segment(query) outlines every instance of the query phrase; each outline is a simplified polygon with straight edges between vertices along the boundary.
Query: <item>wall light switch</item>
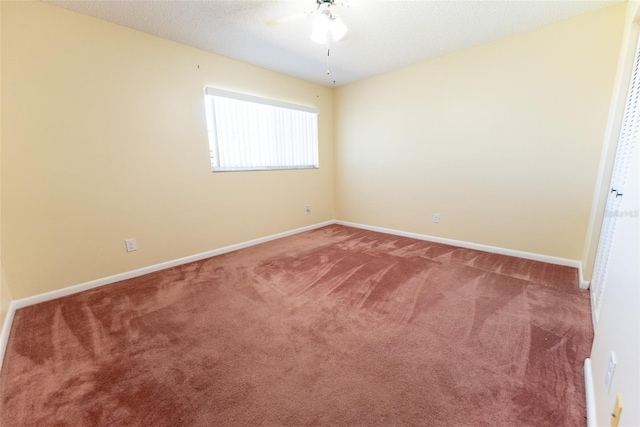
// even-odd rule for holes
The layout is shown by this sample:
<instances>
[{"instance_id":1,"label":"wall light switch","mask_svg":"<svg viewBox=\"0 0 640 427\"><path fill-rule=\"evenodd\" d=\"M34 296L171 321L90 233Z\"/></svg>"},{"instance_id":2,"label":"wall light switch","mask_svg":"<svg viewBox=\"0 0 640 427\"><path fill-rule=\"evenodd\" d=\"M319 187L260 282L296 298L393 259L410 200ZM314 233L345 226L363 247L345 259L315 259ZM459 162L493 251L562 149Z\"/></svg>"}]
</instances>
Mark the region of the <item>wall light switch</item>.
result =
<instances>
[{"instance_id":1,"label":"wall light switch","mask_svg":"<svg viewBox=\"0 0 640 427\"><path fill-rule=\"evenodd\" d=\"M434 213L433 216L433 223L439 223L440 221L440 214L438 213Z\"/></svg>"}]
</instances>

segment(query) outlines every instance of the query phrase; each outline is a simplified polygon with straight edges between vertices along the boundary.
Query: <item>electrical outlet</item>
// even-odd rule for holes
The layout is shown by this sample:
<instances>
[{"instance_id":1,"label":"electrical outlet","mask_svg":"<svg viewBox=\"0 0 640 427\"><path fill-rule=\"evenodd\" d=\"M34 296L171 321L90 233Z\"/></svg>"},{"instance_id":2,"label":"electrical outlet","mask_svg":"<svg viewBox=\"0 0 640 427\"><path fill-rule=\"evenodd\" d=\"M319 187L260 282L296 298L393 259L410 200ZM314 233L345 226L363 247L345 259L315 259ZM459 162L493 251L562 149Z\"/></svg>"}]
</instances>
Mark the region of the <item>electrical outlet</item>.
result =
<instances>
[{"instance_id":1,"label":"electrical outlet","mask_svg":"<svg viewBox=\"0 0 640 427\"><path fill-rule=\"evenodd\" d=\"M434 213L433 216L433 223L439 223L440 221L440 214L438 213Z\"/></svg>"},{"instance_id":2,"label":"electrical outlet","mask_svg":"<svg viewBox=\"0 0 640 427\"><path fill-rule=\"evenodd\" d=\"M310 205L306 205L304 211L305 215L309 215L311 212L311 207Z\"/></svg>"},{"instance_id":3,"label":"electrical outlet","mask_svg":"<svg viewBox=\"0 0 640 427\"><path fill-rule=\"evenodd\" d=\"M137 246L135 238L130 238L132 239L127 239L125 240L126 248L127 252L137 251Z\"/></svg>"},{"instance_id":4,"label":"electrical outlet","mask_svg":"<svg viewBox=\"0 0 640 427\"><path fill-rule=\"evenodd\" d=\"M605 387L608 394L610 391L612 382L617 362L616 357L614 352L612 351L610 354L610 358L608 364L607 371L605 377Z\"/></svg>"}]
</instances>

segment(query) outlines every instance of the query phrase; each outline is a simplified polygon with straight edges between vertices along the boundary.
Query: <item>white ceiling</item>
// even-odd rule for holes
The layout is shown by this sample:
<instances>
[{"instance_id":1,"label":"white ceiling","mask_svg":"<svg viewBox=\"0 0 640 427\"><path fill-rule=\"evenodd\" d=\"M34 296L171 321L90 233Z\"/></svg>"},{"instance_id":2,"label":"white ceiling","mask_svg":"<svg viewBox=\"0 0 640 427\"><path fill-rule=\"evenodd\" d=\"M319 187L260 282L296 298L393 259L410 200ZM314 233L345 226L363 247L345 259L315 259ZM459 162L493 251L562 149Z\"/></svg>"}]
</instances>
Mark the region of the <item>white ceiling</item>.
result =
<instances>
[{"instance_id":1,"label":"white ceiling","mask_svg":"<svg viewBox=\"0 0 640 427\"><path fill-rule=\"evenodd\" d=\"M497 1L477 0L466 1L446 0L414 1L348 0L348 7L337 0L331 11L341 16L349 29L346 38L330 46L330 76L326 74L327 48L310 41L313 16L301 13L315 11L315 0L263 1L189 1L185 0L163 1L68 1L44 0L49 3L231 58L328 86L339 86L458 50L487 42L611 5L619 1L586 0L582 1L502 0Z\"/></svg>"}]
</instances>

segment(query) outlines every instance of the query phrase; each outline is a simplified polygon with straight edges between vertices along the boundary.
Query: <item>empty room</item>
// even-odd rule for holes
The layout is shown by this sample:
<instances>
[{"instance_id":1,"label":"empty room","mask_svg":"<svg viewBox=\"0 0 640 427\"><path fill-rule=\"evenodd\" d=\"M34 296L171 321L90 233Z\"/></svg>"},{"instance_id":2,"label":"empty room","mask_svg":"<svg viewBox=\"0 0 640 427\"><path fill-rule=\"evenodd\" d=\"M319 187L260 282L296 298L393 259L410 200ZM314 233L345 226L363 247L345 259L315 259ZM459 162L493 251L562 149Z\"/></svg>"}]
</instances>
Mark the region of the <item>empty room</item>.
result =
<instances>
[{"instance_id":1,"label":"empty room","mask_svg":"<svg viewBox=\"0 0 640 427\"><path fill-rule=\"evenodd\" d=\"M4 426L640 426L640 275L639 270L640 2L631 1L374 1L348 0L231 1L2 1L0 7L0 424Z\"/></svg>"}]
</instances>

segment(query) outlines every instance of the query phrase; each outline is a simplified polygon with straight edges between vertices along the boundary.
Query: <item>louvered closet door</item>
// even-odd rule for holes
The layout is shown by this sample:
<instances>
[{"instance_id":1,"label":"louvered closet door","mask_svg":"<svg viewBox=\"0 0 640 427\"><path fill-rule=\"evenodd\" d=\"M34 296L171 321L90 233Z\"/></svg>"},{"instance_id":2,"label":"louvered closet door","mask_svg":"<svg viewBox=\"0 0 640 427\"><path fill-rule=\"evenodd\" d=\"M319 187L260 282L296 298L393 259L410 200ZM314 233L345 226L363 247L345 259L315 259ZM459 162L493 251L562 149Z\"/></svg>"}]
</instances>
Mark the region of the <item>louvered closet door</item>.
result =
<instances>
[{"instance_id":1,"label":"louvered closet door","mask_svg":"<svg viewBox=\"0 0 640 427\"><path fill-rule=\"evenodd\" d=\"M594 323L597 323L602 299L606 290L606 284L610 252L617 220L620 216L626 214L618 209L624 196L626 180L633 151L637 149L638 143L640 120L640 43L637 48L631 80L613 169L610 184L608 197L600 237L591 284L591 294Z\"/></svg>"}]
</instances>

